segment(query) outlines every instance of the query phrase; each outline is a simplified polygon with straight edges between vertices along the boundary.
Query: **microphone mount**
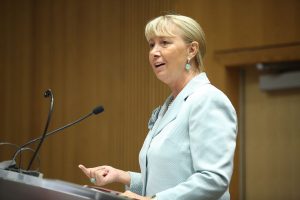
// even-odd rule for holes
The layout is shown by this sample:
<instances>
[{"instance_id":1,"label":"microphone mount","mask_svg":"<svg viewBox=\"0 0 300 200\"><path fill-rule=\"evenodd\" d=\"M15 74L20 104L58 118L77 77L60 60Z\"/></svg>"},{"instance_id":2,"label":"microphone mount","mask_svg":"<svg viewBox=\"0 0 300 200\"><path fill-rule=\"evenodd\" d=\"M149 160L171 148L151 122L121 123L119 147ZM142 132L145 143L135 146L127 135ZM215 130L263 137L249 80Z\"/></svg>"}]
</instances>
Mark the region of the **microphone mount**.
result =
<instances>
[{"instance_id":1,"label":"microphone mount","mask_svg":"<svg viewBox=\"0 0 300 200\"><path fill-rule=\"evenodd\" d=\"M30 170L31 166L32 166L33 162L35 159L46 136L48 129L48 127L50 123L52 115L54 103L54 97L52 92L51 89L49 89L44 92L44 97L46 98L50 97L50 105L48 115L47 121L45 126L43 134L37 148L34 153L27 168L27 170Z\"/></svg>"},{"instance_id":2,"label":"microphone mount","mask_svg":"<svg viewBox=\"0 0 300 200\"><path fill-rule=\"evenodd\" d=\"M45 138L53 134L63 130L84 120L92 115L98 115L98 114L103 112L104 110L103 106L98 106L94 108L91 112L75 121L68 124L64 126L54 130L50 132L46 132L48 131L48 127L50 123L52 115L54 102L54 96L50 88L44 92L44 97L46 98L50 97L50 106L49 110L48 117L42 136L39 137L31 140L24 144L20 146L17 146L17 150L14 154L12 160L8 161L4 161L0 163L0 167L6 170L8 170L26 174L34 176L40 176L40 173L36 170L30 170L32 164L37 157L40 161L38 153ZM32 150L34 153L26 170L21 169L21 152L25 150ZM40 140L39 144L35 151L30 148L26 147ZM17 167L16 162L15 160L19 153L20 157L19 162L19 167Z\"/></svg>"}]
</instances>

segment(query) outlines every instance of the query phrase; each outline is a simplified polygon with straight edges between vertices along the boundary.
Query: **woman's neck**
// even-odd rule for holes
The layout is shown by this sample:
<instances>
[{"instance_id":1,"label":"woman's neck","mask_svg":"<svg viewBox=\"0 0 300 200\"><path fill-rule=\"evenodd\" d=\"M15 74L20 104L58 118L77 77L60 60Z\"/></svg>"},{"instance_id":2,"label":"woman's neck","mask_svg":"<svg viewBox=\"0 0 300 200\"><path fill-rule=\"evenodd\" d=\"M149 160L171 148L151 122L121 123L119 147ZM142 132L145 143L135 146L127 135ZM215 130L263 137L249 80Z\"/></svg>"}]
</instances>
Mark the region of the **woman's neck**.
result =
<instances>
[{"instance_id":1,"label":"woman's neck","mask_svg":"<svg viewBox=\"0 0 300 200\"><path fill-rule=\"evenodd\" d=\"M175 99L176 97L183 89L195 76L199 74L199 72L192 71L190 72L181 79L177 81L172 85L169 85L170 89L171 89L173 98Z\"/></svg>"}]
</instances>

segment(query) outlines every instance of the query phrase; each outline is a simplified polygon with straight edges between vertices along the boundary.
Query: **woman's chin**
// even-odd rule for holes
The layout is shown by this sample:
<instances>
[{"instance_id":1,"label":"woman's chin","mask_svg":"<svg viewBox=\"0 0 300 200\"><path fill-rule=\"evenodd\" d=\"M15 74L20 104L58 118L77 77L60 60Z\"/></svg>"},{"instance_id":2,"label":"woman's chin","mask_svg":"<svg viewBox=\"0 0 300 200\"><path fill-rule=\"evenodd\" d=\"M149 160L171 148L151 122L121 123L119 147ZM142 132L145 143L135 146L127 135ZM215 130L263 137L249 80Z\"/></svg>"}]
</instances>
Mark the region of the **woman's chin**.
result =
<instances>
[{"instance_id":1,"label":"woman's chin","mask_svg":"<svg viewBox=\"0 0 300 200\"><path fill-rule=\"evenodd\" d=\"M168 85L169 81L170 81L170 77L168 75L164 74L156 74L157 79L161 81L163 83L167 85Z\"/></svg>"}]
</instances>

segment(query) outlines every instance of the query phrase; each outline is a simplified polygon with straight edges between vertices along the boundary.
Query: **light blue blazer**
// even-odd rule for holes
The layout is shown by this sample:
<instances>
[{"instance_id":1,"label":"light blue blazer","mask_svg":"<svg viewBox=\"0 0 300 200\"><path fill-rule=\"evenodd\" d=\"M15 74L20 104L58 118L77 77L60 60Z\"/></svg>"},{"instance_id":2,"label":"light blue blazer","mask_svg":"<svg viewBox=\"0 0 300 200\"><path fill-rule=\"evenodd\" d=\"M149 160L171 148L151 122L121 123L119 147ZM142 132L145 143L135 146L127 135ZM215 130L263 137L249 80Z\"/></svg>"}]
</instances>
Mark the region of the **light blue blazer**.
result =
<instances>
[{"instance_id":1,"label":"light blue blazer","mask_svg":"<svg viewBox=\"0 0 300 200\"><path fill-rule=\"evenodd\" d=\"M237 119L235 110L226 95L212 85L210 83L205 73L201 73L193 78L177 96L169 108L167 109L169 103L172 97L169 96L162 107L155 109L149 122L149 131L139 155L140 173L130 172L131 180L129 189L134 192L146 196L151 196L155 194L158 200L207 200L212 199L219 200L230 199L229 191L228 189L232 174L234 154L236 144L237 124Z\"/></svg>"}]
</instances>

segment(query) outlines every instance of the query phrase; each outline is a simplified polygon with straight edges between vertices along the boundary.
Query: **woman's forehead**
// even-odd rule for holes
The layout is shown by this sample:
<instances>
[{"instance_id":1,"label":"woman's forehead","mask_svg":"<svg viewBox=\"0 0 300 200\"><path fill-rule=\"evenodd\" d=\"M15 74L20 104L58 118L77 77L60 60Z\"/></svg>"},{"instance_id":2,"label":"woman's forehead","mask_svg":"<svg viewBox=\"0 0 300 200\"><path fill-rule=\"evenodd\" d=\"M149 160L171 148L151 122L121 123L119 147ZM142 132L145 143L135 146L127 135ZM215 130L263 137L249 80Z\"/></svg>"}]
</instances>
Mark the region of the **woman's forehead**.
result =
<instances>
[{"instance_id":1,"label":"woman's forehead","mask_svg":"<svg viewBox=\"0 0 300 200\"><path fill-rule=\"evenodd\" d=\"M177 37L173 35L155 35L152 37L150 37L148 41L151 41L165 39L173 39Z\"/></svg>"}]
</instances>

